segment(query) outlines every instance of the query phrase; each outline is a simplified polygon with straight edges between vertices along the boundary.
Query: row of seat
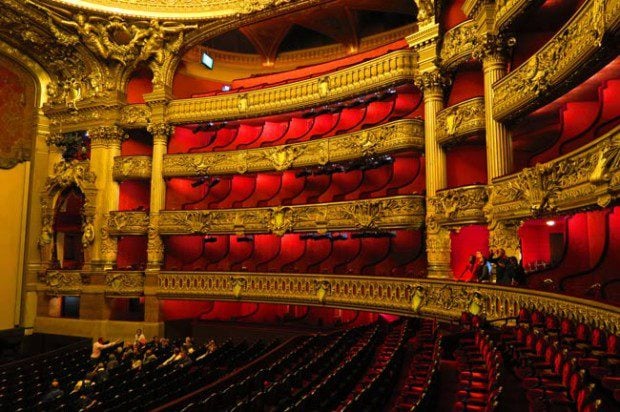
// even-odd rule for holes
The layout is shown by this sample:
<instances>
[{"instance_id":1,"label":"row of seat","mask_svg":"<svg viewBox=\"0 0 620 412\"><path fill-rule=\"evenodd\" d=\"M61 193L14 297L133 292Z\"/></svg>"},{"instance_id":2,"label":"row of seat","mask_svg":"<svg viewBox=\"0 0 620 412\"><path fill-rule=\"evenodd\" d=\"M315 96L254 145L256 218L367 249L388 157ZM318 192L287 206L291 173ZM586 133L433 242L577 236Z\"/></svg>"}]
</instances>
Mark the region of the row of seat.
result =
<instances>
[{"instance_id":1,"label":"row of seat","mask_svg":"<svg viewBox=\"0 0 620 412\"><path fill-rule=\"evenodd\" d=\"M265 172L240 175L212 176L203 180L188 178L172 178L166 181L166 210L190 210L244 208L312 204L375 198L422 193L424 189L424 162L418 155L412 152L391 155L385 164L378 167L364 170L357 169L344 172L317 174L319 169L301 170L289 170L281 172ZM121 193L120 202L121 210L131 210L141 206L148 209L148 183L124 182L120 184Z\"/></svg>"},{"instance_id":2,"label":"row of seat","mask_svg":"<svg viewBox=\"0 0 620 412\"><path fill-rule=\"evenodd\" d=\"M420 257L423 245L420 231L406 230L396 230L387 233L388 237L361 237L351 232L335 233L330 237L309 238L299 234L287 234L281 237L269 234L240 237L232 235L205 236L171 236L165 239L166 253L164 270L228 271L303 273L317 273L358 274L384 276L414 276L424 269L424 263Z\"/></svg>"}]
</instances>

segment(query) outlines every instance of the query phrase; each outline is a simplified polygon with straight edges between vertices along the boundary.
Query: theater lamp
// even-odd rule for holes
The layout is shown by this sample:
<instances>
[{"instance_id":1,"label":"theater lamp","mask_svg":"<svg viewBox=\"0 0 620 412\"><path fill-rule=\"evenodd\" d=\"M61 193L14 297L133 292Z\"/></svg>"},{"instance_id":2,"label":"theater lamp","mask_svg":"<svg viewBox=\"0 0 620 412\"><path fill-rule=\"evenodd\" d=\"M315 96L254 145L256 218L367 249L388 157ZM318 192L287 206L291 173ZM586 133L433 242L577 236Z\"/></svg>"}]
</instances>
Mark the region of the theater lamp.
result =
<instances>
[{"instance_id":1,"label":"theater lamp","mask_svg":"<svg viewBox=\"0 0 620 412\"><path fill-rule=\"evenodd\" d=\"M555 226L556 222L553 220L547 220L546 223L546 225L550 227Z\"/></svg>"},{"instance_id":2,"label":"theater lamp","mask_svg":"<svg viewBox=\"0 0 620 412\"><path fill-rule=\"evenodd\" d=\"M214 62L213 58L206 53L207 52L203 52L201 58L201 63L207 68L211 70L213 70Z\"/></svg>"}]
</instances>

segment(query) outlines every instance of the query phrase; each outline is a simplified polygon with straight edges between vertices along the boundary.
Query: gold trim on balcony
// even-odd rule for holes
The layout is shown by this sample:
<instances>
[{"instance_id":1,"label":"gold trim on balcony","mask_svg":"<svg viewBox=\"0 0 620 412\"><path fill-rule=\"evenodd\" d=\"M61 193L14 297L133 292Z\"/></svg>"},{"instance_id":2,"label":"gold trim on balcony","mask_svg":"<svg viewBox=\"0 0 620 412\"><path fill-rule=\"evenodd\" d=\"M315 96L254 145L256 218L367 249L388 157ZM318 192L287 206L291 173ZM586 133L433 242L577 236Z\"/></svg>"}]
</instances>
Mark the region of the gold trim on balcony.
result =
<instances>
[{"instance_id":1,"label":"gold trim on balcony","mask_svg":"<svg viewBox=\"0 0 620 412\"><path fill-rule=\"evenodd\" d=\"M227 93L206 97L175 100L170 103L167 110L167 120L173 124L193 123L206 120L213 121L230 120L263 116L294 111L341 101L403 83L412 82L416 71L415 55L409 50L400 50L358 65L318 77L279 86L270 87L239 93Z\"/></svg>"},{"instance_id":2,"label":"gold trim on balcony","mask_svg":"<svg viewBox=\"0 0 620 412\"><path fill-rule=\"evenodd\" d=\"M122 297L141 296L144 294L144 286L145 276L143 272L137 272L134 271L130 272L107 272L105 278L105 287L104 289L106 296L118 296Z\"/></svg>"},{"instance_id":3,"label":"gold trim on balcony","mask_svg":"<svg viewBox=\"0 0 620 412\"><path fill-rule=\"evenodd\" d=\"M149 216L146 212L140 211L111 211L107 220L107 226L108 234L113 235L141 235L146 234L149 222Z\"/></svg>"},{"instance_id":4,"label":"gold trim on balcony","mask_svg":"<svg viewBox=\"0 0 620 412\"><path fill-rule=\"evenodd\" d=\"M544 0L501 0L496 2L495 13L495 27L498 32L503 29L526 11L528 7L533 6L537 4L544 3Z\"/></svg>"},{"instance_id":5,"label":"gold trim on balcony","mask_svg":"<svg viewBox=\"0 0 620 412\"><path fill-rule=\"evenodd\" d=\"M593 301L538 291L493 285L421 279L381 278L364 276L251 273L244 272L230 273L204 272L161 272L158 277L157 296L161 299L205 299L316 305L340 308L358 309L411 316L415 315L451 319L460 318L462 311L484 316L490 321L516 316L521 307L534 308L560 316L575 317L596 327L601 327L612 333L617 333L620 328L620 313L616 307Z\"/></svg>"},{"instance_id":6,"label":"gold trim on balcony","mask_svg":"<svg viewBox=\"0 0 620 412\"><path fill-rule=\"evenodd\" d=\"M483 210L488 200L488 191L486 185L472 185L438 191L435 196L428 199L428 210L427 219L432 219L437 225L445 227L459 227L474 224L486 224L486 218Z\"/></svg>"},{"instance_id":7,"label":"gold trim on balcony","mask_svg":"<svg viewBox=\"0 0 620 412\"><path fill-rule=\"evenodd\" d=\"M436 132L437 140L441 145L455 144L472 135L479 133L484 135L485 129L485 110L483 97L476 97L462 102L442 110L437 114L437 127Z\"/></svg>"},{"instance_id":8,"label":"gold trim on balcony","mask_svg":"<svg viewBox=\"0 0 620 412\"><path fill-rule=\"evenodd\" d=\"M117 156L114 158L113 175L113 179L117 181L134 180L150 180L152 164L152 158L149 156Z\"/></svg>"},{"instance_id":9,"label":"gold trim on balcony","mask_svg":"<svg viewBox=\"0 0 620 412\"><path fill-rule=\"evenodd\" d=\"M580 82L584 78L616 56L615 52L607 50L614 48L614 36L620 24L620 2L616 0L588 0L579 10L558 32L555 36L536 53L516 69L494 84L493 91L494 100L493 117L499 121L508 121L519 117L546 104Z\"/></svg>"},{"instance_id":10,"label":"gold trim on balcony","mask_svg":"<svg viewBox=\"0 0 620 412\"><path fill-rule=\"evenodd\" d=\"M476 43L477 29L475 22L472 20L468 20L452 28L444 34L440 53L441 63L444 69L449 70L453 70L461 63L470 59Z\"/></svg>"},{"instance_id":11,"label":"gold trim on balcony","mask_svg":"<svg viewBox=\"0 0 620 412\"><path fill-rule=\"evenodd\" d=\"M613 203L620 196L620 126L587 145L571 153L544 164L540 164L509 176L494 179L486 213L490 221L522 219L583 210L595 207L605 207Z\"/></svg>"},{"instance_id":12,"label":"gold trim on balcony","mask_svg":"<svg viewBox=\"0 0 620 412\"><path fill-rule=\"evenodd\" d=\"M353 230L368 231L395 229L421 229L424 219L424 197L416 195L310 205L235 209L183 211L161 211L159 219L159 233L163 235L186 234L231 234L272 233L280 236L290 232L320 232Z\"/></svg>"},{"instance_id":13,"label":"gold trim on balcony","mask_svg":"<svg viewBox=\"0 0 620 412\"><path fill-rule=\"evenodd\" d=\"M166 155L164 159L163 172L164 177L174 177L233 174L242 174L248 172L281 171L293 168L322 165L331 162L340 162L374 155L389 154L405 150L422 150L424 139L423 121L415 119L405 119L396 121L379 126L344 135L295 144L253 149L232 151Z\"/></svg>"}]
</instances>

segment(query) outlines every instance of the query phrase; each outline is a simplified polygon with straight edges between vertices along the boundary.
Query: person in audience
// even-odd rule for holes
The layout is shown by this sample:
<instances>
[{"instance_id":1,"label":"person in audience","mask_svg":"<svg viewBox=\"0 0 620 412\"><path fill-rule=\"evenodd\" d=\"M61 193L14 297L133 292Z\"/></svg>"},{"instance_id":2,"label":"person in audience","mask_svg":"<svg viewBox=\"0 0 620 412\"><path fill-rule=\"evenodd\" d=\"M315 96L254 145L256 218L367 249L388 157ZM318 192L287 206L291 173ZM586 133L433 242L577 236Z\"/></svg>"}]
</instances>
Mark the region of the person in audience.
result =
<instances>
[{"instance_id":1,"label":"person in audience","mask_svg":"<svg viewBox=\"0 0 620 412\"><path fill-rule=\"evenodd\" d=\"M145 353L144 358L142 362L142 365L145 366L149 364L150 363L157 361L158 358L155 355L151 349L147 349Z\"/></svg>"},{"instance_id":2,"label":"person in audience","mask_svg":"<svg viewBox=\"0 0 620 412\"><path fill-rule=\"evenodd\" d=\"M193 363L187 352L185 350L181 350L179 359L175 362L175 366L179 368L184 368L189 366Z\"/></svg>"},{"instance_id":3,"label":"person in audience","mask_svg":"<svg viewBox=\"0 0 620 412\"><path fill-rule=\"evenodd\" d=\"M186 337L184 342L183 345L183 349L189 354L193 353L194 352L193 343L192 339L188 336L189 337Z\"/></svg>"},{"instance_id":4,"label":"person in audience","mask_svg":"<svg viewBox=\"0 0 620 412\"><path fill-rule=\"evenodd\" d=\"M96 382L96 384L101 384L105 382L109 379L109 374L103 362L100 362L95 368L93 372L94 376L93 377L94 382Z\"/></svg>"},{"instance_id":5,"label":"person in audience","mask_svg":"<svg viewBox=\"0 0 620 412\"><path fill-rule=\"evenodd\" d=\"M134 344L142 345L146 345L147 341L147 340L144 334L143 333L142 329L137 329L136 332L134 339Z\"/></svg>"},{"instance_id":6,"label":"person in audience","mask_svg":"<svg viewBox=\"0 0 620 412\"><path fill-rule=\"evenodd\" d=\"M75 385L71 393L76 393L88 395L92 394L96 385L94 381L94 374L90 371L83 380L79 380Z\"/></svg>"},{"instance_id":7,"label":"person in audience","mask_svg":"<svg viewBox=\"0 0 620 412\"><path fill-rule=\"evenodd\" d=\"M103 338L99 336L98 340L93 343L92 350L90 358L96 363L94 364L98 363L98 361L101 355L102 350L109 348L119 343L120 341L118 340L105 344Z\"/></svg>"},{"instance_id":8,"label":"person in audience","mask_svg":"<svg viewBox=\"0 0 620 412\"><path fill-rule=\"evenodd\" d=\"M496 283L502 285L510 285L511 281L510 277L507 273L506 269L509 263L509 260L506 254L505 250L500 248L496 250L495 255L489 258L489 262L496 264Z\"/></svg>"},{"instance_id":9,"label":"person in audience","mask_svg":"<svg viewBox=\"0 0 620 412\"><path fill-rule=\"evenodd\" d=\"M42 404L48 404L61 397L64 396L64 391L60 389L59 381L57 379L53 379L51 383L49 391L45 393L41 400Z\"/></svg>"},{"instance_id":10,"label":"person in audience","mask_svg":"<svg viewBox=\"0 0 620 412\"><path fill-rule=\"evenodd\" d=\"M215 341L211 339L206 345L205 343L205 349L204 353L196 358L196 361L200 361L210 354L214 352L217 348Z\"/></svg>"},{"instance_id":11,"label":"person in audience","mask_svg":"<svg viewBox=\"0 0 620 412\"><path fill-rule=\"evenodd\" d=\"M467 282L471 281L474 277L474 273L476 261L476 256L472 255L470 255L466 267L456 280L459 281L463 281Z\"/></svg>"},{"instance_id":12,"label":"person in audience","mask_svg":"<svg viewBox=\"0 0 620 412\"><path fill-rule=\"evenodd\" d=\"M76 410L85 410L93 408L96 404L96 400L91 399L88 395L84 394L82 394L76 399L75 404Z\"/></svg>"},{"instance_id":13,"label":"person in audience","mask_svg":"<svg viewBox=\"0 0 620 412\"><path fill-rule=\"evenodd\" d=\"M166 366L173 363L177 362L180 358L181 357L179 348L175 348L173 354L165 361L160 365L162 366Z\"/></svg>"},{"instance_id":14,"label":"person in audience","mask_svg":"<svg viewBox=\"0 0 620 412\"><path fill-rule=\"evenodd\" d=\"M482 282L487 283L490 281L490 271L486 260L483 255L481 251L476 251L476 261L474 267L474 272L475 278L478 282Z\"/></svg>"},{"instance_id":15,"label":"person in audience","mask_svg":"<svg viewBox=\"0 0 620 412\"><path fill-rule=\"evenodd\" d=\"M108 361L106 365L106 367L107 371L111 371L113 370L119 366L119 363L115 355L114 354L110 354L108 357Z\"/></svg>"},{"instance_id":16,"label":"person in audience","mask_svg":"<svg viewBox=\"0 0 620 412\"><path fill-rule=\"evenodd\" d=\"M518 261L516 257L512 256L513 257L509 257L510 274L512 283L513 285L518 286L525 285L526 282L525 271L522 265Z\"/></svg>"}]
</instances>

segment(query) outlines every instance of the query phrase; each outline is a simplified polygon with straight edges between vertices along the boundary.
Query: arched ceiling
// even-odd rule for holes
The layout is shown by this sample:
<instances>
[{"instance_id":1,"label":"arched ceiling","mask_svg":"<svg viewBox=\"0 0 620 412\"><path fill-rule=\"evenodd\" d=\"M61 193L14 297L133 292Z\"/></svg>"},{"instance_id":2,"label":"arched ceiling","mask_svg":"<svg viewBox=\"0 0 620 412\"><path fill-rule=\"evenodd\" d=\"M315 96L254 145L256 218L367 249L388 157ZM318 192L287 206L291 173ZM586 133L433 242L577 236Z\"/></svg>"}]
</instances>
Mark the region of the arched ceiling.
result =
<instances>
[{"instance_id":1,"label":"arched ceiling","mask_svg":"<svg viewBox=\"0 0 620 412\"><path fill-rule=\"evenodd\" d=\"M288 3L293 0L47 0L50 2L103 13L121 15L132 17L185 20L207 19L245 14L260 11L266 8L278 6Z\"/></svg>"}]
</instances>

